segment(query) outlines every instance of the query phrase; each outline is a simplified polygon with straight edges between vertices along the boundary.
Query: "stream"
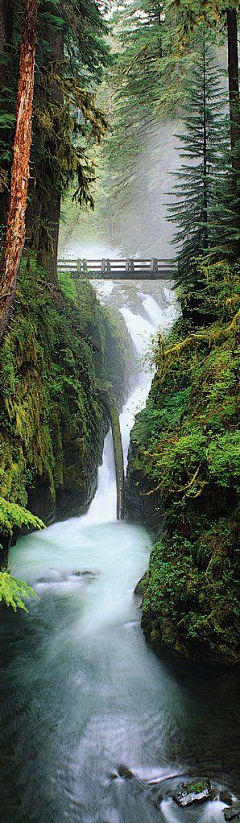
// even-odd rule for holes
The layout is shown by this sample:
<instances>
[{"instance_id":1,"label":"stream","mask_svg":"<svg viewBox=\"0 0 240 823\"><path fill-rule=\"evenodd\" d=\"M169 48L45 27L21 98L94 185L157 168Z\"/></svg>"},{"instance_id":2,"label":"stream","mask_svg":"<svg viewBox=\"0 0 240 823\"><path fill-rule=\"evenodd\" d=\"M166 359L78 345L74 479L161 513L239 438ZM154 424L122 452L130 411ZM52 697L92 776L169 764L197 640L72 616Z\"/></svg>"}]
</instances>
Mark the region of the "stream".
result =
<instances>
[{"instance_id":1,"label":"stream","mask_svg":"<svg viewBox=\"0 0 240 823\"><path fill-rule=\"evenodd\" d=\"M217 794L223 786L237 793L240 783L237 762L239 751L236 736L239 708L237 674L175 662L162 653L156 654L146 642L141 629L140 598L133 594L136 583L147 568L152 539L143 527L115 520L116 497L112 437L109 432L105 440L103 462L99 469L97 493L86 515L55 524L44 531L20 538L10 557L13 573L33 585L39 598L30 603L29 614L3 611L1 626L3 657L1 696L3 737L1 742L2 818L3 823L146 823L223 823L224 804ZM163 303L144 291L145 283L137 295L143 306L139 315L123 301L121 310L139 356L143 354L146 345L157 327L165 328L171 324L177 309L170 298ZM181 811L171 798L171 793L185 779L208 775L217 789L215 801ZM144 403L149 390L152 375L140 368L134 387L121 415L125 465L134 415Z\"/></svg>"}]
</instances>

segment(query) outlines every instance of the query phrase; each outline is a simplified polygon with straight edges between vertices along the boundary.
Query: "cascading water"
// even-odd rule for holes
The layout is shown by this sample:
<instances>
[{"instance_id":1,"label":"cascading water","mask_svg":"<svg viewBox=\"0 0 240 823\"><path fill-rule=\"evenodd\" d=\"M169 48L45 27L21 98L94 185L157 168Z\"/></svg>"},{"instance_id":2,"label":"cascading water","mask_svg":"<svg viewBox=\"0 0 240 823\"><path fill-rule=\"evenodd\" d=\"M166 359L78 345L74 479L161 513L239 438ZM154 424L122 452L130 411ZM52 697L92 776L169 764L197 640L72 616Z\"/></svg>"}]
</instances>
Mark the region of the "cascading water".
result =
<instances>
[{"instance_id":1,"label":"cascading water","mask_svg":"<svg viewBox=\"0 0 240 823\"><path fill-rule=\"evenodd\" d=\"M87 515L52 526L44 532L21 538L11 553L14 574L34 584L39 599L31 605L29 614L6 614L3 623L4 680L2 689L3 727L5 738L3 820L7 823L64 823L154 823L161 820L170 823L223 821L224 804L217 800L197 809L180 810L170 798L171 792L182 780L181 774L193 776L203 771L215 777L215 785L234 779L234 709L230 715L225 698L226 689L233 691L235 682L231 675L215 674L178 664L177 668L162 657L158 659L145 641L140 626L139 598L133 595L134 587L146 568L151 541L144 528L116 520L116 496L112 439L109 432L105 441L103 463L99 470L98 489ZM150 295L139 292L145 315L137 315L125 304L122 312L139 354L143 354L147 341L159 323L166 328L176 310L166 291L166 309L162 309ZM121 425L126 465L130 431L136 411L144 404L152 374L140 373L135 387L121 414Z\"/></svg>"}]
</instances>

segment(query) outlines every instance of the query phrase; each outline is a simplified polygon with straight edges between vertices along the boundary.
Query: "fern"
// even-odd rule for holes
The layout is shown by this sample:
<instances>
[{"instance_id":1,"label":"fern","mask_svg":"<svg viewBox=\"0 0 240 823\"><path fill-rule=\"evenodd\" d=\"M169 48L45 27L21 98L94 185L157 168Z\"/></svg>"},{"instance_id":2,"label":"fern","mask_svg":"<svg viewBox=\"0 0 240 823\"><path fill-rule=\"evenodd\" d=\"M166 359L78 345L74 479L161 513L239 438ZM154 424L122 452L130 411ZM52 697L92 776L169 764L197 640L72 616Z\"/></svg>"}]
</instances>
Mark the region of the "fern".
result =
<instances>
[{"instance_id":1,"label":"fern","mask_svg":"<svg viewBox=\"0 0 240 823\"><path fill-rule=\"evenodd\" d=\"M9 606L16 612L18 608L27 612L28 610L23 599L29 599L37 596L33 589L25 582L13 577L8 570L2 570L0 573L0 602L4 601L9 608Z\"/></svg>"},{"instance_id":2,"label":"fern","mask_svg":"<svg viewBox=\"0 0 240 823\"><path fill-rule=\"evenodd\" d=\"M20 528L24 525L36 529L40 529L44 528L44 523L40 519L18 504L9 502L0 496L0 531L3 533L7 533L11 535L14 527Z\"/></svg>"}]
</instances>

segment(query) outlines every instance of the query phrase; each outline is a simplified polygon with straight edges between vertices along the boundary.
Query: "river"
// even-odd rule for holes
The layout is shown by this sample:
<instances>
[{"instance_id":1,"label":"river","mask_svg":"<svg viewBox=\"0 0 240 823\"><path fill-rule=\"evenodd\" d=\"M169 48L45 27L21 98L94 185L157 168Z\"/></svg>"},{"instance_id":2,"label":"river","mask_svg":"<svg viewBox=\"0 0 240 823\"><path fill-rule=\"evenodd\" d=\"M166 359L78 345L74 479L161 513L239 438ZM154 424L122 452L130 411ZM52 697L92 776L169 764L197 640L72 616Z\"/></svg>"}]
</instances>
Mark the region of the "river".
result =
<instances>
[{"instance_id":1,"label":"river","mask_svg":"<svg viewBox=\"0 0 240 823\"><path fill-rule=\"evenodd\" d=\"M217 790L225 786L236 792L238 787L236 726L239 712L237 701L237 674L174 662L163 654L157 655L145 641L140 624L141 617L140 600L134 593L135 585L147 567L152 540L143 527L115 521L116 499L112 440L110 432L106 438L96 495L86 515L53 525L43 532L22 537L10 554L13 572L34 585L38 598L31 603L29 614L3 611L1 627L3 655L1 694L3 739L1 744L2 798L2 818L3 823L131 823L208 823L223 822L223 804L217 794L214 802L181 811L171 798L171 792L185 778L208 774ZM142 291L138 295L144 309L140 315L123 302L121 310L138 353L142 354L147 340L158 325L165 327L170 324L174 313L173 303L167 301L165 311L152 295ZM130 431L135 413L145 401L151 381L151 373L141 372L120 417L126 465Z\"/></svg>"}]
</instances>

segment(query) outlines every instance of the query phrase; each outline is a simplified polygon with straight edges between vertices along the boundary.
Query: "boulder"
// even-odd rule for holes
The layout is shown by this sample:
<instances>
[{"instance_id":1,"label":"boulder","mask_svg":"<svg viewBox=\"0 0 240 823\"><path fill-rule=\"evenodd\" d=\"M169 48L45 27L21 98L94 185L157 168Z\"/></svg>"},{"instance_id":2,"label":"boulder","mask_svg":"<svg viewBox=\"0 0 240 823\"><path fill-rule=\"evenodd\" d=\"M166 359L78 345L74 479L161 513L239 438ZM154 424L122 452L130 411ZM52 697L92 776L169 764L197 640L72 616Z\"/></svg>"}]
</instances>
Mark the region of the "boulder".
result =
<instances>
[{"instance_id":1,"label":"boulder","mask_svg":"<svg viewBox=\"0 0 240 823\"><path fill-rule=\"evenodd\" d=\"M219 800L224 803L230 805L232 805L233 801L233 798L231 792L226 789L222 789L219 793Z\"/></svg>"},{"instance_id":2,"label":"boulder","mask_svg":"<svg viewBox=\"0 0 240 823\"><path fill-rule=\"evenodd\" d=\"M233 803L231 807L229 808L224 809L224 814L225 820L227 820L240 819L240 801L238 801Z\"/></svg>"},{"instance_id":3,"label":"boulder","mask_svg":"<svg viewBox=\"0 0 240 823\"><path fill-rule=\"evenodd\" d=\"M123 778L126 779L131 779L135 776L134 775L131 770L127 767L125 765L121 764L118 768L118 775Z\"/></svg>"},{"instance_id":4,"label":"boulder","mask_svg":"<svg viewBox=\"0 0 240 823\"><path fill-rule=\"evenodd\" d=\"M208 778L200 778L200 779L190 782L182 786L179 791L174 794L173 797L174 800L178 805L183 807L188 806L194 803L201 803L212 798L212 793L210 781Z\"/></svg>"}]
</instances>

